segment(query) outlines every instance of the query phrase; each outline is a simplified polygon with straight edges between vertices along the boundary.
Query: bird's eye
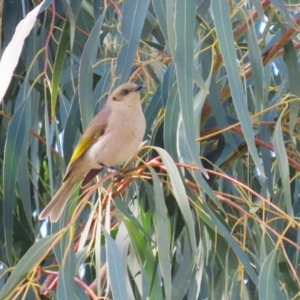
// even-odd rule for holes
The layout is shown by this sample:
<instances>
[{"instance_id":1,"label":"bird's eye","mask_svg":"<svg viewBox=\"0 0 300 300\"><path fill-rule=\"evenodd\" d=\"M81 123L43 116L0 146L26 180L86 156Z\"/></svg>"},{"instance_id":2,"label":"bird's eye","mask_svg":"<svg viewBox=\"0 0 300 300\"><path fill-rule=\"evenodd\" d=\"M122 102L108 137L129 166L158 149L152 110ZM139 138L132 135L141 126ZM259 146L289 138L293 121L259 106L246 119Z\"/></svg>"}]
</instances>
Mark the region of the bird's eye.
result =
<instances>
[{"instance_id":1,"label":"bird's eye","mask_svg":"<svg viewBox=\"0 0 300 300\"><path fill-rule=\"evenodd\" d=\"M129 91L125 89L126 90L122 90L121 92L121 96L122 94L124 96L129 94Z\"/></svg>"}]
</instances>

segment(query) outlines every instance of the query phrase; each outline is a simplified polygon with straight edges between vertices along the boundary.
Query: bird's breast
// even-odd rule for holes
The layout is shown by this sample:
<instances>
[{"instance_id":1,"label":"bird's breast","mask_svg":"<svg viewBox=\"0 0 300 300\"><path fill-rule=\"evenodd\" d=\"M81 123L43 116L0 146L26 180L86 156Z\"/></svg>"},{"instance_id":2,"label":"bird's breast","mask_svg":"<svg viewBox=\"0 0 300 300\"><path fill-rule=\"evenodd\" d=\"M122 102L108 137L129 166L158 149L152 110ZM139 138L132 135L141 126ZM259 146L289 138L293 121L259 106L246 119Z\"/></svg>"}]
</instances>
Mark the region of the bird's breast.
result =
<instances>
[{"instance_id":1,"label":"bird's breast","mask_svg":"<svg viewBox=\"0 0 300 300\"><path fill-rule=\"evenodd\" d=\"M146 124L144 115L141 109L134 110L130 109L119 109L113 111L110 116L108 124L104 133L92 146L87 153L91 161L91 165L92 169L96 165L103 164L109 167L117 166L120 165L135 154L142 141L145 131Z\"/></svg>"}]
</instances>

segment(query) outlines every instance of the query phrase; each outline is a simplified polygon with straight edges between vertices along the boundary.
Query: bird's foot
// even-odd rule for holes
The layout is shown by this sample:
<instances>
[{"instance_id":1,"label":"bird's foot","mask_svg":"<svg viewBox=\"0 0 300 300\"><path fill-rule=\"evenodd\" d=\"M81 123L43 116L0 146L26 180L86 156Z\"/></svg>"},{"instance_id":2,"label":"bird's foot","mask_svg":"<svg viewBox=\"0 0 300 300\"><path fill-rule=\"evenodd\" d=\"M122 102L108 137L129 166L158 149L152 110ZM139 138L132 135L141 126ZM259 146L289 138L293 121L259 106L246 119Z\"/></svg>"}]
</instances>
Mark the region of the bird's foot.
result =
<instances>
[{"instance_id":1,"label":"bird's foot","mask_svg":"<svg viewBox=\"0 0 300 300\"><path fill-rule=\"evenodd\" d=\"M112 181L115 182L117 182L121 180L122 178L122 176L120 172L117 168L111 167L107 167L106 165L102 164L101 165L107 172L112 173L115 175L112 177Z\"/></svg>"},{"instance_id":2,"label":"bird's foot","mask_svg":"<svg viewBox=\"0 0 300 300\"><path fill-rule=\"evenodd\" d=\"M112 180L113 182L117 182L121 181L122 177L122 176L119 170L114 168L109 167L108 166L107 171L114 174L113 178L112 176Z\"/></svg>"}]
</instances>

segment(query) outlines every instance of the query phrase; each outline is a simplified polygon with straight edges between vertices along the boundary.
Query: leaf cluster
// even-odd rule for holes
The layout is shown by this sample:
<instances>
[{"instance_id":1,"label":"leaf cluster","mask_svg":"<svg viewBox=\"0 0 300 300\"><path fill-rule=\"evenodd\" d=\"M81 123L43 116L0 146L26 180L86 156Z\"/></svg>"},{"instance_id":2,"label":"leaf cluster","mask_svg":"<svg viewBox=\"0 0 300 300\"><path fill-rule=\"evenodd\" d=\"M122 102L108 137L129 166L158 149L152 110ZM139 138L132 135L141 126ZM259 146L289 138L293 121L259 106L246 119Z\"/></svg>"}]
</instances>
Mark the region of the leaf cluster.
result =
<instances>
[{"instance_id":1,"label":"leaf cluster","mask_svg":"<svg viewBox=\"0 0 300 300\"><path fill-rule=\"evenodd\" d=\"M43 8L31 22L35 24L25 41L12 78L1 104L0 123L0 299L149 299L298 299L300 287L299 274L300 193L299 117L300 86L299 53L299 5L297 1L195 0L183 1L165 0L123 1L101 0L48 1L44 1ZM55 224L38 220L39 213L59 188L67 164L82 132L103 105L110 90L126 81L132 81L144 86L143 105L147 126L143 145L135 156L122 167L123 179L117 182L112 180L112 174L101 173L85 194L75 193L59 222ZM11 0L1 4L1 53L8 46L19 23L38 3ZM1 82L10 75L0 73Z\"/></svg>"}]
</instances>

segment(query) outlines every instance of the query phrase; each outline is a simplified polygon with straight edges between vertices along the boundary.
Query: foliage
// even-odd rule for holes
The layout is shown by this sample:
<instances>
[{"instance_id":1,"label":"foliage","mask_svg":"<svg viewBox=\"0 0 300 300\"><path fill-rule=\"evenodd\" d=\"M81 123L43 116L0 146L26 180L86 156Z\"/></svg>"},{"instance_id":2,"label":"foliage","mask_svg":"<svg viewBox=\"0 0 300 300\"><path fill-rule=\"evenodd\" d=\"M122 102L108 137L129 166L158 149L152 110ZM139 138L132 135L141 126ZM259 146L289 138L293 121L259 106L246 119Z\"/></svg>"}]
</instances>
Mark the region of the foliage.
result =
<instances>
[{"instance_id":1,"label":"foliage","mask_svg":"<svg viewBox=\"0 0 300 300\"><path fill-rule=\"evenodd\" d=\"M235 0L193 0L185 1L163 0L125 1L101 0L59 0L46 3L27 39L2 104L0 115L0 181L0 299L45 299L45 295L60 299L241 299L298 299L300 287L299 274L300 193L299 170L299 62L299 3L280 0L247 1ZM109 90L128 80L144 85L143 105L147 123L145 142L135 157L124 165L122 181L111 181L112 175L103 173L84 195L75 195L58 223L39 222L38 214L59 188L64 171L81 133L104 103ZM39 3L12 0L1 2L1 45L2 53L12 39L17 23ZM8 75L2 73L0 83Z\"/></svg>"}]
</instances>

